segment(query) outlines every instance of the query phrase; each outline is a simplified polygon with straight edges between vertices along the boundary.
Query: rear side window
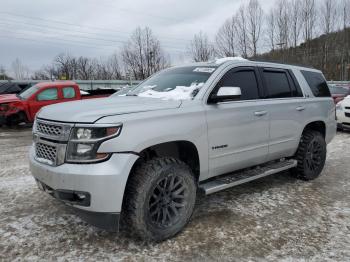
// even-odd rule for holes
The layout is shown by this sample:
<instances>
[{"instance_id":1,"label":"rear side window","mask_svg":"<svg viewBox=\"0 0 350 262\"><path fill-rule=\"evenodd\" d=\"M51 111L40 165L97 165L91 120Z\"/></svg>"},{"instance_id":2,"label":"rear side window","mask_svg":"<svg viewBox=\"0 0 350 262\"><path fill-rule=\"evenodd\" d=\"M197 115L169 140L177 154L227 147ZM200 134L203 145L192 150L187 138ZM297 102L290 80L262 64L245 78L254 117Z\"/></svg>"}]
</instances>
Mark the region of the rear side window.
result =
<instances>
[{"instance_id":1,"label":"rear side window","mask_svg":"<svg viewBox=\"0 0 350 262\"><path fill-rule=\"evenodd\" d=\"M72 87L64 87L63 90L63 97L67 99L74 98L76 96L75 89Z\"/></svg>"},{"instance_id":2,"label":"rear side window","mask_svg":"<svg viewBox=\"0 0 350 262\"><path fill-rule=\"evenodd\" d=\"M263 75L268 94L267 93L268 98L283 98L292 97L292 92L289 78L288 77L287 72L283 71L264 70Z\"/></svg>"},{"instance_id":3,"label":"rear side window","mask_svg":"<svg viewBox=\"0 0 350 262\"><path fill-rule=\"evenodd\" d=\"M220 87L230 86L231 87L240 87L241 89L242 94L240 100L254 100L259 98L258 86L256 76L254 71L250 69L242 70L237 71L237 69L233 69L233 70L228 72L222 79L220 83Z\"/></svg>"},{"instance_id":4,"label":"rear side window","mask_svg":"<svg viewBox=\"0 0 350 262\"><path fill-rule=\"evenodd\" d=\"M57 100L58 98L58 93L57 88L51 88L44 90L36 96L38 101L42 101Z\"/></svg>"},{"instance_id":5,"label":"rear side window","mask_svg":"<svg viewBox=\"0 0 350 262\"><path fill-rule=\"evenodd\" d=\"M330 97L331 95L327 84L325 79L321 73L314 72L301 70L301 72L310 87L312 92L315 97Z\"/></svg>"}]
</instances>

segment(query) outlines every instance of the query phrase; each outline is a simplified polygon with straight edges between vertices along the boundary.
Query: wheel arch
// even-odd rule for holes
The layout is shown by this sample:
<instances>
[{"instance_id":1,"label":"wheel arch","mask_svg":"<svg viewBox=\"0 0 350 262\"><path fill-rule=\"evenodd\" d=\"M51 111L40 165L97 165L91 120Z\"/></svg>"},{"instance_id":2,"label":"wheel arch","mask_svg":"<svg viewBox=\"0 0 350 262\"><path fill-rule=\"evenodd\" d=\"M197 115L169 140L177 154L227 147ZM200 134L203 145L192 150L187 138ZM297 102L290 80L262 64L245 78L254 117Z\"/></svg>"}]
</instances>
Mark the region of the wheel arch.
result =
<instances>
[{"instance_id":1,"label":"wheel arch","mask_svg":"<svg viewBox=\"0 0 350 262\"><path fill-rule=\"evenodd\" d=\"M325 139L327 134L326 127L326 123L322 120L314 120L316 121L309 122L304 128L302 132L303 134L305 131L306 130L312 130L320 132L323 136Z\"/></svg>"},{"instance_id":2,"label":"wheel arch","mask_svg":"<svg viewBox=\"0 0 350 262\"><path fill-rule=\"evenodd\" d=\"M200 173L200 158L199 153L197 147L193 142L186 140L173 140L175 141L170 141L152 145L147 147L140 151L139 155L139 159L135 162L131 170L130 175L137 166L140 162L149 160L156 157L171 157L176 158L182 161L188 165L195 176L196 180L198 181Z\"/></svg>"}]
</instances>

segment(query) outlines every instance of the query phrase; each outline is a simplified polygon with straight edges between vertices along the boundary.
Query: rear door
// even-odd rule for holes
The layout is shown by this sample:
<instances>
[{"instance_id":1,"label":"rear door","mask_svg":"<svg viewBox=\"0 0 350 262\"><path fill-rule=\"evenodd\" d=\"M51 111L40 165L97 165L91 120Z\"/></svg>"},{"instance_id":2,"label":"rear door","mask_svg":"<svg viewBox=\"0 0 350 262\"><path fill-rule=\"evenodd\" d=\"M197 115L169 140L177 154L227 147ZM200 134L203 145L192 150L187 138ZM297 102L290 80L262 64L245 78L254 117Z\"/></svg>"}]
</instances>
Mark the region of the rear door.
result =
<instances>
[{"instance_id":1,"label":"rear door","mask_svg":"<svg viewBox=\"0 0 350 262\"><path fill-rule=\"evenodd\" d=\"M218 175L265 162L268 154L269 124L267 108L260 101L261 94L260 90L261 84L259 80L259 75L256 68L252 67L236 67L228 71L217 84L212 93L216 93L219 87L227 86L240 87L242 92L241 100L222 102L215 104L208 104L206 109L208 127L209 157L209 162L210 176Z\"/></svg>"},{"instance_id":2,"label":"rear door","mask_svg":"<svg viewBox=\"0 0 350 262\"><path fill-rule=\"evenodd\" d=\"M306 113L309 109L301 89L292 71L291 70L274 68L260 68L260 72L263 82L265 90L265 101L268 101L268 108L270 120L270 126L269 151L268 160L273 160L293 155L299 143L301 133L306 119Z\"/></svg>"}]
</instances>

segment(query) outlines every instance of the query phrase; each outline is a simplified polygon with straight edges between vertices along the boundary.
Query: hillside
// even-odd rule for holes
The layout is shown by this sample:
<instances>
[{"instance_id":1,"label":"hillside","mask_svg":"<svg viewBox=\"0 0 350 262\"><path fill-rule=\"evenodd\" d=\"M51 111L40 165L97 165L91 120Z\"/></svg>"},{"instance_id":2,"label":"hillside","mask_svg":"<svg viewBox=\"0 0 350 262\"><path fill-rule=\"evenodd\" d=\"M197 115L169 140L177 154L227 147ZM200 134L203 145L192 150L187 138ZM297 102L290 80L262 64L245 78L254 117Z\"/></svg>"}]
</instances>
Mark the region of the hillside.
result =
<instances>
[{"instance_id":1,"label":"hillside","mask_svg":"<svg viewBox=\"0 0 350 262\"><path fill-rule=\"evenodd\" d=\"M323 35L308 42L302 44L295 48L281 49L272 51L258 56L256 59L263 60L311 66L318 69L322 70L328 80L350 80L350 28L327 35Z\"/></svg>"}]
</instances>

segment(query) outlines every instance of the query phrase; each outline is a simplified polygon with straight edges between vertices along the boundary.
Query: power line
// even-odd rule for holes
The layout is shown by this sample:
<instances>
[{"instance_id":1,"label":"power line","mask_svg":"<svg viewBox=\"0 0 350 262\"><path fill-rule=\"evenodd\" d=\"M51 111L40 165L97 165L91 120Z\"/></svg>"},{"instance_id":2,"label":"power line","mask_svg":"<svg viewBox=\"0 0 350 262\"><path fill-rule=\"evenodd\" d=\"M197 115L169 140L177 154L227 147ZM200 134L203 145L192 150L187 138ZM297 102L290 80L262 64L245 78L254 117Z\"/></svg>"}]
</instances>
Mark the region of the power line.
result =
<instances>
[{"instance_id":1,"label":"power line","mask_svg":"<svg viewBox=\"0 0 350 262\"><path fill-rule=\"evenodd\" d=\"M72 26L81 28L85 28L97 30L101 30L110 32L126 34L130 34L130 32L122 31L109 28L99 27L93 26L81 25L70 23L63 21L48 19L46 19L38 17L33 17L20 14L16 14L9 12L1 12L0 10L0 14L4 14L10 16L34 20L46 21L47 22L59 24ZM161 38L167 38L172 40L183 41L189 41L191 40L181 38L177 38L166 36L165 36ZM51 27L53 26L51 25L50 25Z\"/></svg>"},{"instance_id":2,"label":"power line","mask_svg":"<svg viewBox=\"0 0 350 262\"><path fill-rule=\"evenodd\" d=\"M109 39L97 37L86 36L84 35L70 34L64 33L66 34L58 33L60 34L56 36L69 36L75 38L80 38L94 40L102 41L106 42L123 44L127 44L128 42L127 40L123 40ZM42 33L44 32L41 30L39 31L35 29L44 29L49 33L56 34L59 32L53 32L42 26L34 25L34 29L33 29L32 25L23 24L23 26L28 28L32 31L24 31L27 32L36 32ZM162 46L167 47L171 49L176 49L180 50L180 48L173 45L167 44L162 44ZM15 27L15 25L7 23L5 23L0 20L0 25ZM58 30L62 31L67 32L67 30L61 29ZM75 31L74 32L80 33L84 33L86 32ZM95 34L89 33L93 36ZM23 28L19 29L23 31ZM80 40L82 39L77 39Z\"/></svg>"}]
</instances>

